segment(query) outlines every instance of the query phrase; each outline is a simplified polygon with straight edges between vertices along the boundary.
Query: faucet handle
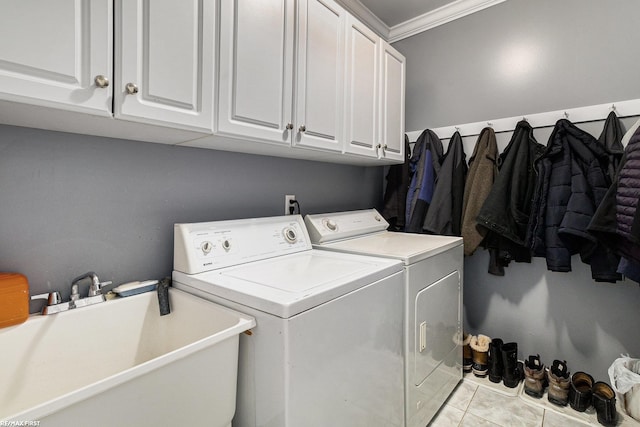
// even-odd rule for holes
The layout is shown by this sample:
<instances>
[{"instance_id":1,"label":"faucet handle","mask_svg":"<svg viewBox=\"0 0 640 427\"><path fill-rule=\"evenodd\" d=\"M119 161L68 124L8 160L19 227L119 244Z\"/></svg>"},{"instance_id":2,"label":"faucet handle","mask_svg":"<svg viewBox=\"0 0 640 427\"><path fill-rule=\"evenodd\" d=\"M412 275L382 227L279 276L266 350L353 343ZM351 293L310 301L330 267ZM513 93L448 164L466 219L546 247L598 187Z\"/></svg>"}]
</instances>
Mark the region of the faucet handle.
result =
<instances>
[{"instance_id":1,"label":"faucet handle","mask_svg":"<svg viewBox=\"0 0 640 427\"><path fill-rule=\"evenodd\" d=\"M88 296L92 296L101 295L102 293L102 287L110 285L114 282L110 281L106 281L104 282L98 282L95 286L91 286L89 290Z\"/></svg>"},{"instance_id":2,"label":"faucet handle","mask_svg":"<svg viewBox=\"0 0 640 427\"><path fill-rule=\"evenodd\" d=\"M48 300L47 301L47 305L50 306L60 304L62 301L60 293L56 291L53 292L45 293L31 296L30 300L44 299Z\"/></svg>"},{"instance_id":3,"label":"faucet handle","mask_svg":"<svg viewBox=\"0 0 640 427\"><path fill-rule=\"evenodd\" d=\"M30 299L32 301L41 299L48 300L41 310L41 313L44 315L50 313L50 307L58 305L62 302L61 299L60 293L56 291L53 292L45 293L31 296ZM56 312L54 308L54 312Z\"/></svg>"}]
</instances>

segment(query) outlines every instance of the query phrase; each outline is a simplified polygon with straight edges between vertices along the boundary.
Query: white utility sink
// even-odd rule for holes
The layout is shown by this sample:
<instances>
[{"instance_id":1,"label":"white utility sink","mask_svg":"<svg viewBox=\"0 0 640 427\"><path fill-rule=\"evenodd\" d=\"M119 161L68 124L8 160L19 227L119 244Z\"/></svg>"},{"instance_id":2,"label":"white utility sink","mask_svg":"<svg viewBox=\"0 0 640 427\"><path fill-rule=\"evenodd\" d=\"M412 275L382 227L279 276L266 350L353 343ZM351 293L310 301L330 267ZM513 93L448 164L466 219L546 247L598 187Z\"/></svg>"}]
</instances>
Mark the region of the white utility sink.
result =
<instances>
[{"instance_id":1,"label":"white utility sink","mask_svg":"<svg viewBox=\"0 0 640 427\"><path fill-rule=\"evenodd\" d=\"M46 316L31 316L25 323L0 330L0 421L39 421L41 427L79 425L104 426L134 426L189 425L229 426L235 410L239 334L255 326L255 319L175 289L170 289L171 314L160 317L156 292L151 292Z\"/></svg>"}]
</instances>

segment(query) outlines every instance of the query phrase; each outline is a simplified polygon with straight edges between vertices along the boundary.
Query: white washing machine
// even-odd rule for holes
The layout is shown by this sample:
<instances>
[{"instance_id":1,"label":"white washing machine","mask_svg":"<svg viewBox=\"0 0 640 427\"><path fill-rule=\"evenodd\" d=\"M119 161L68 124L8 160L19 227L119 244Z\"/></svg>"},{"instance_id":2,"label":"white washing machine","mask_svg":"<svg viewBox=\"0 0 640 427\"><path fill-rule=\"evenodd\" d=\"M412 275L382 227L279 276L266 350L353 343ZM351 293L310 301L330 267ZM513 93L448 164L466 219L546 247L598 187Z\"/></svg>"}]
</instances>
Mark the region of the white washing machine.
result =
<instances>
[{"instance_id":1,"label":"white washing machine","mask_svg":"<svg viewBox=\"0 0 640 427\"><path fill-rule=\"evenodd\" d=\"M403 306L405 317L404 340L405 368L405 389L406 427L424 427L432 418L462 378L462 349L461 345L462 325L463 251L462 238L456 237L401 233L386 231L389 225L375 209L358 211L313 215L306 215L305 220L314 248L340 252L346 254L363 254L403 261L405 295Z\"/></svg>"},{"instance_id":2,"label":"white washing machine","mask_svg":"<svg viewBox=\"0 0 640 427\"><path fill-rule=\"evenodd\" d=\"M402 311L403 290L402 263L397 260L358 255L347 255L313 249L302 216L289 216L175 225L173 286L254 317L258 325L240 339L237 405L233 426L311 427L404 426Z\"/></svg>"}]
</instances>

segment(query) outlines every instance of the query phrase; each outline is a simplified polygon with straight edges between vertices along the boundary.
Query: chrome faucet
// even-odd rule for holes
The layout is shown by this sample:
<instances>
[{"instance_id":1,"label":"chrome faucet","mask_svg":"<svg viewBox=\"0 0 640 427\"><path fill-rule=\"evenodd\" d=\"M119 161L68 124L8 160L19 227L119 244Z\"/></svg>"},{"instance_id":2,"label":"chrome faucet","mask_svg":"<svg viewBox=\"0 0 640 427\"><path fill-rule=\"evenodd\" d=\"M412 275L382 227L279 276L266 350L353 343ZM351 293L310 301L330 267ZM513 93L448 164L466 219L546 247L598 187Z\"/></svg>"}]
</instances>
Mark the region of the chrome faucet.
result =
<instances>
[{"instance_id":1,"label":"chrome faucet","mask_svg":"<svg viewBox=\"0 0 640 427\"><path fill-rule=\"evenodd\" d=\"M69 308L81 307L106 301L105 297L102 293L102 287L111 284L111 281L105 282L100 282L95 272L89 272L77 277L72 281L71 290L70 303L73 307ZM86 279L90 279L90 282L88 294L86 298L81 298L79 291L79 283Z\"/></svg>"},{"instance_id":2,"label":"chrome faucet","mask_svg":"<svg viewBox=\"0 0 640 427\"><path fill-rule=\"evenodd\" d=\"M71 300L75 301L80 298L79 291L79 282L90 277L91 281L89 288L88 297L94 296L102 294L101 290L103 285L111 284L111 282L100 283L100 282L95 272L89 272L77 277L72 281L71 290Z\"/></svg>"},{"instance_id":3,"label":"chrome faucet","mask_svg":"<svg viewBox=\"0 0 640 427\"><path fill-rule=\"evenodd\" d=\"M47 305L42 309L42 314L52 314L99 303L106 301L105 297L102 293L102 287L111 284L111 281L105 282L100 282L95 272L89 272L75 278L72 282L70 300L66 302L62 302L59 292L53 292L32 296L31 300L42 299L47 299ZM90 279L89 291L87 297L81 299L79 291L79 283L86 279Z\"/></svg>"}]
</instances>

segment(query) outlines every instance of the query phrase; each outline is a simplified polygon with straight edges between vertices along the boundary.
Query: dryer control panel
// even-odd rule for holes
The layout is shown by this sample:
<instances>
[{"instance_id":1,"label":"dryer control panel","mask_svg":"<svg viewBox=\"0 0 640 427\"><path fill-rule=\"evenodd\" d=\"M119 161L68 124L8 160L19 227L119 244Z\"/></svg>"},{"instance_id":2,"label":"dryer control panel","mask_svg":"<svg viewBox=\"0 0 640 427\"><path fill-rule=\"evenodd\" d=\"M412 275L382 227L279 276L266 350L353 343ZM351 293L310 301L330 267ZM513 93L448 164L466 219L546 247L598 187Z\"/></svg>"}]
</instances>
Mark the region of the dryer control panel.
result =
<instances>
[{"instance_id":1,"label":"dryer control panel","mask_svg":"<svg viewBox=\"0 0 640 427\"><path fill-rule=\"evenodd\" d=\"M317 244L325 243L383 231L387 229L389 224L376 209L362 210L314 215L306 215L305 221L312 243Z\"/></svg>"},{"instance_id":2,"label":"dryer control panel","mask_svg":"<svg viewBox=\"0 0 640 427\"><path fill-rule=\"evenodd\" d=\"M174 270L180 271L187 274L194 274L249 262L307 250L311 250L311 243L301 215L290 216L196 223L174 225Z\"/></svg>"}]
</instances>

